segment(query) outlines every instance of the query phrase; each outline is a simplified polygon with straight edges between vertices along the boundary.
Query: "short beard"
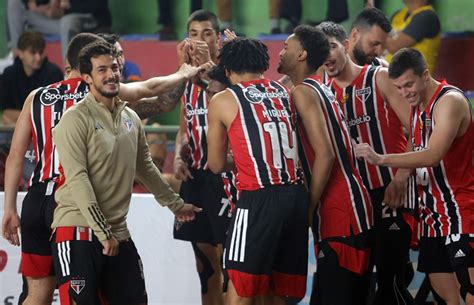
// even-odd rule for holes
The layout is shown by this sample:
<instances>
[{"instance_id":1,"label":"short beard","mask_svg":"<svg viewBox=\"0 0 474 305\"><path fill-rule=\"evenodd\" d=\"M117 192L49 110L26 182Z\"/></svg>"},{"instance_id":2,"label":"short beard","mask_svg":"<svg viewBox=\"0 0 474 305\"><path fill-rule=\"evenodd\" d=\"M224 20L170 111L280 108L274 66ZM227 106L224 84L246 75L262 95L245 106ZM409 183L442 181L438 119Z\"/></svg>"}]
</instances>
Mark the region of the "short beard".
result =
<instances>
[{"instance_id":1,"label":"short beard","mask_svg":"<svg viewBox=\"0 0 474 305\"><path fill-rule=\"evenodd\" d=\"M98 89L97 91L103 96L107 98L113 98L117 96L118 96L119 92L118 88L116 91L106 91L102 89Z\"/></svg>"},{"instance_id":2,"label":"short beard","mask_svg":"<svg viewBox=\"0 0 474 305\"><path fill-rule=\"evenodd\" d=\"M366 64L370 64L371 62L369 61L368 63L369 58L362 50L361 46L360 45L360 40L354 47L352 53L354 60L356 64L362 66Z\"/></svg>"}]
</instances>

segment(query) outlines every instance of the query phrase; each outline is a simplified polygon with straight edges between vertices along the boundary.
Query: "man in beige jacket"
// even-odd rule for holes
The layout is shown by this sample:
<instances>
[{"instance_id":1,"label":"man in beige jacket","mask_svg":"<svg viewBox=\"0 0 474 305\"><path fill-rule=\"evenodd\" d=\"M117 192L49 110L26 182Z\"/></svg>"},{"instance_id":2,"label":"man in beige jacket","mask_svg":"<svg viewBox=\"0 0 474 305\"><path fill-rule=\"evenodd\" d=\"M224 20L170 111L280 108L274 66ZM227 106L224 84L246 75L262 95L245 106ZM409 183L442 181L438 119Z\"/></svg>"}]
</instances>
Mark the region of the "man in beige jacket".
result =
<instances>
[{"instance_id":1,"label":"man in beige jacket","mask_svg":"<svg viewBox=\"0 0 474 305\"><path fill-rule=\"evenodd\" d=\"M120 74L115 54L115 49L109 44L102 42L96 42L83 49L79 56L79 66L83 79L89 84L90 92L81 103L74 106L64 114L62 119L53 132L53 138L57 148L63 171L56 195L57 206L52 226L55 231L55 240L54 261L60 287L60 298L66 300L71 299L77 304L100 304L100 298L105 298L110 304L146 304L147 298L141 261L127 228L126 219L130 203L132 187L135 176L152 192L159 203L169 208L176 216L179 221L191 221L200 209L191 204L184 203L182 199L170 189L151 159L142 125L137 114L118 98Z\"/></svg>"}]
</instances>

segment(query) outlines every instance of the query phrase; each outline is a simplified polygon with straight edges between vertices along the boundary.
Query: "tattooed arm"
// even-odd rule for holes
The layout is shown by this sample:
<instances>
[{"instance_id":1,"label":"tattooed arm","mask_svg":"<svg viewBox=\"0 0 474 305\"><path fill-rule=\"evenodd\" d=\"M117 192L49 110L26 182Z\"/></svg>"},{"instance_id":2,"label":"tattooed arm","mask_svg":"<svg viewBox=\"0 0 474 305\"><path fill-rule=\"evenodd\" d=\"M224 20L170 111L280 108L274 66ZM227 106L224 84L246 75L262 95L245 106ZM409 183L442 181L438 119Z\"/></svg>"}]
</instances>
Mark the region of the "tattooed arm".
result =
<instances>
[{"instance_id":1,"label":"tattooed arm","mask_svg":"<svg viewBox=\"0 0 474 305\"><path fill-rule=\"evenodd\" d=\"M164 113L168 112L173 110L179 102L185 88L185 81L168 92L156 97L142 99L134 103L129 104L129 107L135 111L139 116L141 120L148 118Z\"/></svg>"}]
</instances>

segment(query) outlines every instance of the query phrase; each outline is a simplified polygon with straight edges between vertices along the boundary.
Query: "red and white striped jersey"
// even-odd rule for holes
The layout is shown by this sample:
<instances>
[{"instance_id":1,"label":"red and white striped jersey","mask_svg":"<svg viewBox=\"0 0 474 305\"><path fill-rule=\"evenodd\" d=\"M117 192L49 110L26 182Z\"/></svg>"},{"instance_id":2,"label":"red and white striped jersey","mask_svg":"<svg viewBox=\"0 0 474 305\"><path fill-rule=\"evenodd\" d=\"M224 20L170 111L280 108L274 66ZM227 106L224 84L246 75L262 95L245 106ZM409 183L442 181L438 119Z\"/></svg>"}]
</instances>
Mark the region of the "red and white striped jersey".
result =
<instances>
[{"instance_id":1,"label":"red and white striped jersey","mask_svg":"<svg viewBox=\"0 0 474 305\"><path fill-rule=\"evenodd\" d=\"M186 123L188 144L190 148L190 158L188 161L188 166L195 169L208 169L207 135L208 123L207 115L208 111L208 98L204 88L197 84L190 81L187 82L182 101L182 107L184 107L184 112Z\"/></svg>"},{"instance_id":2,"label":"red and white striped jersey","mask_svg":"<svg viewBox=\"0 0 474 305\"><path fill-rule=\"evenodd\" d=\"M350 85L344 88L340 88L332 78L329 85L336 96L337 101L341 104L349 127L351 138L360 143L367 143L371 145L376 152L380 154L401 153L405 151L407 141L404 135L402 125L396 114L390 106L382 97L376 83L376 75L381 67L379 66L365 65L359 74ZM396 169L380 166L375 166L370 164L363 159L357 159L356 164L366 187L371 190L375 189L388 185L396 172Z\"/></svg>"},{"instance_id":3,"label":"red and white striped jersey","mask_svg":"<svg viewBox=\"0 0 474 305\"><path fill-rule=\"evenodd\" d=\"M454 140L446 154L438 165L431 167L417 168L417 181L419 185L419 194L422 200L420 204L422 227L422 236L432 237L445 236L452 234L469 234L474 232L471 224L474 218L474 168L472 159L474 150L474 127L471 120L471 125L464 135ZM415 151L427 149L430 136L436 127L436 123L433 114L438 103L444 103L442 96L451 91L463 92L459 89L450 85L443 81L429 101L424 110L413 107L411 115L411 140Z\"/></svg>"},{"instance_id":4,"label":"red and white striped jersey","mask_svg":"<svg viewBox=\"0 0 474 305\"><path fill-rule=\"evenodd\" d=\"M319 237L314 237L320 240L332 237L350 236L351 234L358 234L369 230L373 226L372 207L369 194L355 165L355 158L350 139L349 132L342 110L330 89L321 83L319 76L312 76L305 79L302 84L306 85L315 91L321 99L321 107L323 111L336 158L326 187L317 208L317 222ZM298 127L300 138L300 155L307 185L311 185L312 171L315 155L309 142L304 126L300 123Z\"/></svg>"},{"instance_id":5,"label":"red and white striped jersey","mask_svg":"<svg viewBox=\"0 0 474 305\"><path fill-rule=\"evenodd\" d=\"M238 105L239 110L228 131L228 136L230 140L230 144L237 170L237 189L242 190L256 190L272 185L289 185L299 183L301 179L301 170L298 155L296 121L296 110L288 89L280 83L266 79L259 79L248 82L243 82L226 89L232 93Z\"/></svg>"},{"instance_id":6,"label":"red and white striped jersey","mask_svg":"<svg viewBox=\"0 0 474 305\"><path fill-rule=\"evenodd\" d=\"M32 141L34 150L36 165L29 182L30 185L39 182L43 182L59 178L60 173L59 170L59 161L56 149L52 139L52 130L59 122L64 111L84 98L89 90L87 84L80 78L72 78L44 87L38 89L33 99L31 106L31 116L30 118L32 130Z\"/></svg>"},{"instance_id":7,"label":"red and white striped jersey","mask_svg":"<svg viewBox=\"0 0 474 305\"><path fill-rule=\"evenodd\" d=\"M221 175L223 183L225 193L229 201L230 207L230 213L234 213L240 193L237 188L236 185L236 172L234 171L230 171L226 172L223 172Z\"/></svg>"}]
</instances>

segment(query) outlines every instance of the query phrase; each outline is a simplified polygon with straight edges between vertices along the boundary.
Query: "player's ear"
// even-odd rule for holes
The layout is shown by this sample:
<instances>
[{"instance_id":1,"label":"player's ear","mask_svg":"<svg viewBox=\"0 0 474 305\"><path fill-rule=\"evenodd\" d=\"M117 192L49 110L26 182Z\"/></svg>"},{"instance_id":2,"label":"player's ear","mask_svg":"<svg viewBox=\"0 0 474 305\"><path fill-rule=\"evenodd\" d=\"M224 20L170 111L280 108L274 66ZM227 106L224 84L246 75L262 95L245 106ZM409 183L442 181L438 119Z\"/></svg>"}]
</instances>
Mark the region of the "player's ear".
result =
<instances>
[{"instance_id":1,"label":"player's ear","mask_svg":"<svg viewBox=\"0 0 474 305\"><path fill-rule=\"evenodd\" d=\"M306 52L308 51L304 50L298 55L298 61L305 61L307 58L308 53Z\"/></svg>"},{"instance_id":2,"label":"player's ear","mask_svg":"<svg viewBox=\"0 0 474 305\"><path fill-rule=\"evenodd\" d=\"M348 51L349 45L349 39L344 39L344 42L343 40L342 44L344 47L346 51Z\"/></svg>"},{"instance_id":3,"label":"player's ear","mask_svg":"<svg viewBox=\"0 0 474 305\"><path fill-rule=\"evenodd\" d=\"M428 69L425 69L422 75L422 77L424 81L428 81L430 78L430 73Z\"/></svg>"},{"instance_id":4,"label":"player's ear","mask_svg":"<svg viewBox=\"0 0 474 305\"><path fill-rule=\"evenodd\" d=\"M360 30L359 29L354 27L351 31L349 37L350 40L354 42L357 41L358 38L360 34Z\"/></svg>"},{"instance_id":5,"label":"player's ear","mask_svg":"<svg viewBox=\"0 0 474 305\"><path fill-rule=\"evenodd\" d=\"M82 79L88 84L89 84L89 85L93 83L91 75L84 73L82 74L81 75Z\"/></svg>"}]
</instances>

